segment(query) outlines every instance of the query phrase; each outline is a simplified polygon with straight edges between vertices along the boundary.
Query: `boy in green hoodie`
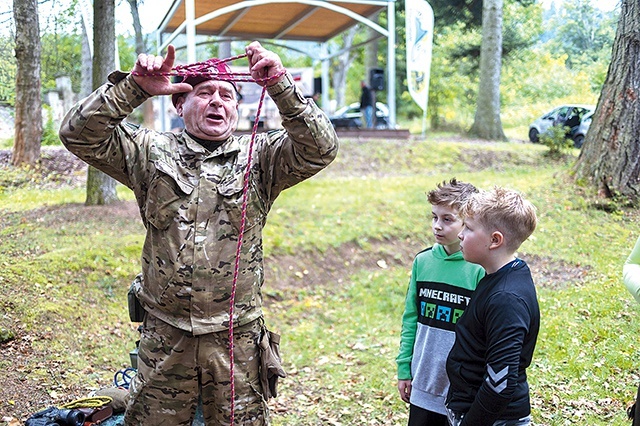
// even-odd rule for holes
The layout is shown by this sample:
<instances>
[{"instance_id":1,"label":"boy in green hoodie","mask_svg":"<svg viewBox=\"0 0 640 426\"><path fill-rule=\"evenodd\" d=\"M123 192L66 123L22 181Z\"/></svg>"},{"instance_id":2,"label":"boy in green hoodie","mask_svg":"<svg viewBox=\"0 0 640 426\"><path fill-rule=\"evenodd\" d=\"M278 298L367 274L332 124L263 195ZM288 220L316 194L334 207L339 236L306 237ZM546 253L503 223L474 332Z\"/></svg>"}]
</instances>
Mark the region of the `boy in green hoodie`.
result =
<instances>
[{"instance_id":1,"label":"boy in green hoodie","mask_svg":"<svg viewBox=\"0 0 640 426\"><path fill-rule=\"evenodd\" d=\"M432 230L436 243L415 256L404 309L399 355L396 360L398 367L398 387L401 399L410 404L408 426L447 426L445 400L449 386L445 365L448 354L455 340L455 324L469 302L477 283L484 275L484 270L479 266L466 262L462 256L458 236L464 225L458 213L468 197L478 191L473 185L452 179L438 184L436 189L429 192L427 198L432 207Z\"/></svg>"}]
</instances>

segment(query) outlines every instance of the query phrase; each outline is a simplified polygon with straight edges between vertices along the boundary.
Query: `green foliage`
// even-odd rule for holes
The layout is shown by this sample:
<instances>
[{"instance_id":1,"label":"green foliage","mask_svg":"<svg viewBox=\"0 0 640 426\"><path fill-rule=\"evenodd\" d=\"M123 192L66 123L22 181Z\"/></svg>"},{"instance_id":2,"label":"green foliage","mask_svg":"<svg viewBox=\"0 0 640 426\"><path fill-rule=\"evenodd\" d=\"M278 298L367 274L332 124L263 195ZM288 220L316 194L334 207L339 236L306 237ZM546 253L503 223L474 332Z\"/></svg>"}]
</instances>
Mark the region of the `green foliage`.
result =
<instances>
[{"instance_id":1,"label":"green foliage","mask_svg":"<svg viewBox=\"0 0 640 426\"><path fill-rule=\"evenodd\" d=\"M118 56L120 63L120 69L126 71L131 70L133 67L137 58L137 55L135 49L135 41L132 36L131 38L126 38L122 36L117 36L118 52Z\"/></svg>"},{"instance_id":2,"label":"green foliage","mask_svg":"<svg viewBox=\"0 0 640 426\"><path fill-rule=\"evenodd\" d=\"M70 34L46 33L41 37L42 55L42 62L41 66L42 80L42 91L56 90L56 78L63 76L67 76L71 78L73 91L77 93L80 89L82 76L81 75L81 67L82 63L81 56L81 34Z\"/></svg>"},{"instance_id":3,"label":"green foliage","mask_svg":"<svg viewBox=\"0 0 640 426\"><path fill-rule=\"evenodd\" d=\"M547 130L547 131L540 135L540 143L549 148L548 155L554 158L560 158L573 147L573 141L569 138L567 136L570 130L568 127L558 126L553 126Z\"/></svg>"},{"instance_id":4,"label":"green foliage","mask_svg":"<svg viewBox=\"0 0 640 426\"><path fill-rule=\"evenodd\" d=\"M468 29L479 28L482 24L482 10L483 2L472 0L431 0L430 3L434 11L436 22L438 26L448 26L452 24L462 24ZM536 2L533 0L507 0L504 2L506 7L513 5L528 7Z\"/></svg>"},{"instance_id":5,"label":"green foliage","mask_svg":"<svg viewBox=\"0 0 640 426\"><path fill-rule=\"evenodd\" d=\"M593 6L592 2L585 0L566 0L548 22L549 27L554 36L549 42L549 50L559 55L566 55L566 64L569 69L584 69L604 60L610 59L610 53L614 38L617 19L613 12L606 13Z\"/></svg>"},{"instance_id":6,"label":"green foliage","mask_svg":"<svg viewBox=\"0 0 640 426\"><path fill-rule=\"evenodd\" d=\"M465 44L479 39L479 32L464 32L461 26L452 26L434 35L428 109L432 127L435 130L452 126L462 128L473 119L473 114L475 110L475 94L477 90L477 73L475 69L477 65L473 58L459 58L455 61L450 52L456 49L458 44Z\"/></svg>"},{"instance_id":7,"label":"green foliage","mask_svg":"<svg viewBox=\"0 0 640 426\"><path fill-rule=\"evenodd\" d=\"M43 127L43 134L41 144L46 146L55 145L60 145L61 143L58 135L59 125L55 122L53 117L53 113L50 106L45 104L43 107L43 114L46 118L45 123Z\"/></svg>"},{"instance_id":8,"label":"green foliage","mask_svg":"<svg viewBox=\"0 0 640 426\"><path fill-rule=\"evenodd\" d=\"M15 45L14 39L3 35L0 39L0 104L5 104L13 106L15 101L15 91L16 61L13 52Z\"/></svg>"}]
</instances>

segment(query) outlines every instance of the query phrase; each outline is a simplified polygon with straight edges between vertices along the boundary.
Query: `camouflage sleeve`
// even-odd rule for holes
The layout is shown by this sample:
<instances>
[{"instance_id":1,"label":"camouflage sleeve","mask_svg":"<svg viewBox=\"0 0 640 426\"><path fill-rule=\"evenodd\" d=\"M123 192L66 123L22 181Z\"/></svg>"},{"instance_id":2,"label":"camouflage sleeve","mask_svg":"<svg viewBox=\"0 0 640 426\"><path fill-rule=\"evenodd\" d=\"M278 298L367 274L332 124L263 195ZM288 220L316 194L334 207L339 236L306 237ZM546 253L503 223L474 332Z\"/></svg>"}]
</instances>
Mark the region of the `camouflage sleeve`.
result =
<instances>
[{"instance_id":1,"label":"camouflage sleeve","mask_svg":"<svg viewBox=\"0 0 640 426\"><path fill-rule=\"evenodd\" d=\"M334 128L327 116L312 100L304 98L293 82L291 75L287 74L285 81L281 84L269 87L267 91L276 104L280 113L284 130L269 134L268 149L261 152L261 164L263 176L269 176L270 199L273 200L281 191L314 175L329 165L336 157L338 150L338 138Z\"/></svg>"},{"instance_id":2,"label":"camouflage sleeve","mask_svg":"<svg viewBox=\"0 0 640 426\"><path fill-rule=\"evenodd\" d=\"M121 123L132 111L150 97L135 82L129 75L121 72L115 72L109 75L109 81L77 104L67 113L62 122L59 135L62 142L68 150L87 163L109 175L127 186L132 187L131 180L127 172L127 158L139 157L139 147L134 141L137 130L136 126Z\"/></svg>"}]
</instances>

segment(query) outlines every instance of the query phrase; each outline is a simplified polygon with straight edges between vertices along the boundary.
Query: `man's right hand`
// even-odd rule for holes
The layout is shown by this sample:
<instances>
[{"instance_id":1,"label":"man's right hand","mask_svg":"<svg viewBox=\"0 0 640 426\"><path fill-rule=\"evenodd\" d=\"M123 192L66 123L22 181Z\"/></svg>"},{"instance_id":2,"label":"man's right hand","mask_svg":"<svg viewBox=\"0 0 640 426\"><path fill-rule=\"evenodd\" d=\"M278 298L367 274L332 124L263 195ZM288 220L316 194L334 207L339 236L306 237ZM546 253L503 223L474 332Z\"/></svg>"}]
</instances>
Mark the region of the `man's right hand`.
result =
<instances>
[{"instance_id":1,"label":"man's right hand","mask_svg":"<svg viewBox=\"0 0 640 426\"><path fill-rule=\"evenodd\" d=\"M151 96L162 95L170 95L176 93L182 93L190 91L194 88L186 83L172 83L169 75L151 75L155 73L169 73L172 69L175 59L175 49L173 45L167 46L167 56L165 57L146 54L140 54L137 59L132 71L134 81L146 92Z\"/></svg>"}]
</instances>

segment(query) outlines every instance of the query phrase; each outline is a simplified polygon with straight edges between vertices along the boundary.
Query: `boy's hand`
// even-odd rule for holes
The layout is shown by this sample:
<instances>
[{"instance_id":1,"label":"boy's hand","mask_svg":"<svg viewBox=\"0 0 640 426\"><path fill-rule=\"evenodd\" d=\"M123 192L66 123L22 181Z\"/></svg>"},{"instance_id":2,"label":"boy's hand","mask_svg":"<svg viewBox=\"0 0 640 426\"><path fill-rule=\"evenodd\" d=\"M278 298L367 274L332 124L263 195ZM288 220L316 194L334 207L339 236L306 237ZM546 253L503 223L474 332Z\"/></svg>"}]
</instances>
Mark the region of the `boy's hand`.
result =
<instances>
[{"instance_id":1,"label":"boy's hand","mask_svg":"<svg viewBox=\"0 0 640 426\"><path fill-rule=\"evenodd\" d=\"M411 380L398 380L398 388L400 395L401 399L405 402L408 403L410 402L411 386Z\"/></svg>"}]
</instances>

